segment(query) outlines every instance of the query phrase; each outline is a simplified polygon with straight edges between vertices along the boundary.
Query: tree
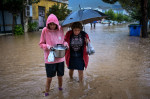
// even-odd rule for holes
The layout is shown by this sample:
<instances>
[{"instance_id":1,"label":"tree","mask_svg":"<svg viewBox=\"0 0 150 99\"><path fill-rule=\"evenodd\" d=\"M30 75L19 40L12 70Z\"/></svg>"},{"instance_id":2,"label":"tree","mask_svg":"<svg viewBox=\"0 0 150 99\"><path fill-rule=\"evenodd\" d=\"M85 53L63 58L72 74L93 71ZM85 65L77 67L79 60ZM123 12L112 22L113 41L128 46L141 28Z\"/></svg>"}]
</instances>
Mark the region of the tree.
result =
<instances>
[{"instance_id":1,"label":"tree","mask_svg":"<svg viewBox=\"0 0 150 99\"><path fill-rule=\"evenodd\" d=\"M147 26L148 21L148 17L147 14L148 16L147 12L148 6L147 7L148 1L149 0L141 0L141 8L142 16L141 20L142 30L142 37L145 37L143 38L148 37Z\"/></svg>"},{"instance_id":2,"label":"tree","mask_svg":"<svg viewBox=\"0 0 150 99\"><path fill-rule=\"evenodd\" d=\"M127 22L131 21L131 20L130 16L126 15L124 15L123 18L123 20Z\"/></svg>"},{"instance_id":3,"label":"tree","mask_svg":"<svg viewBox=\"0 0 150 99\"><path fill-rule=\"evenodd\" d=\"M30 4L39 2L40 0L2 0L2 4L5 10L10 11L8 12L12 13L13 17L12 27L12 31L14 34L14 28L16 24L16 16L20 13L22 12L20 11L23 11L27 4L27 1L29 1Z\"/></svg>"},{"instance_id":4,"label":"tree","mask_svg":"<svg viewBox=\"0 0 150 99\"><path fill-rule=\"evenodd\" d=\"M117 15L117 20L120 24L123 20L123 14L119 13Z\"/></svg>"},{"instance_id":5,"label":"tree","mask_svg":"<svg viewBox=\"0 0 150 99\"><path fill-rule=\"evenodd\" d=\"M148 0L148 17L150 21L150 0Z\"/></svg>"},{"instance_id":6,"label":"tree","mask_svg":"<svg viewBox=\"0 0 150 99\"><path fill-rule=\"evenodd\" d=\"M132 18L133 19L134 19L141 22L141 19L142 15L138 13L142 12L140 11L142 10L134 8L132 12L129 13Z\"/></svg>"},{"instance_id":7,"label":"tree","mask_svg":"<svg viewBox=\"0 0 150 99\"><path fill-rule=\"evenodd\" d=\"M50 15L52 13L56 15L59 21L60 20L61 21L65 19L68 15L69 13L70 15L71 10L67 9L67 5L66 4L62 4L56 3L58 4L54 4L51 8L50 6L50 11L47 12L47 15Z\"/></svg>"},{"instance_id":8,"label":"tree","mask_svg":"<svg viewBox=\"0 0 150 99\"><path fill-rule=\"evenodd\" d=\"M147 21L148 17L147 19L148 15L147 13L148 7L147 8L148 4L148 0L103 0L103 1L108 3L113 4L118 1L124 9L126 9L127 12L135 17L135 18L140 20L142 27L142 37L148 37L147 28L147 23L148 19ZM142 14L141 15L137 12L142 12Z\"/></svg>"},{"instance_id":9,"label":"tree","mask_svg":"<svg viewBox=\"0 0 150 99\"><path fill-rule=\"evenodd\" d=\"M107 11L104 13L108 16L110 16L105 19L110 20L116 21L120 23L123 21L129 22L130 20L130 16L124 15L121 13L113 13L115 12L111 9ZM110 24L109 23L109 25L110 25Z\"/></svg>"},{"instance_id":10,"label":"tree","mask_svg":"<svg viewBox=\"0 0 150 99\"><path fill-rule=\"evenodd\" d=\"M115 14L113 10L111 9L105 12L105 13L108 17L109 15L108 19L110 19L114 21L115 19ZM107 17L105 18L107 19Z\"/></svg>"},{"instance_id":11,"label":"tree","mask_svg":"<svg viewBox=\"0 0 150 99\"><path fill-rule=\"evenodd\" d=\"M148 0L148 13L149 25L149 29L150 27L150 0Z\"/></svg>"}]
</instances>

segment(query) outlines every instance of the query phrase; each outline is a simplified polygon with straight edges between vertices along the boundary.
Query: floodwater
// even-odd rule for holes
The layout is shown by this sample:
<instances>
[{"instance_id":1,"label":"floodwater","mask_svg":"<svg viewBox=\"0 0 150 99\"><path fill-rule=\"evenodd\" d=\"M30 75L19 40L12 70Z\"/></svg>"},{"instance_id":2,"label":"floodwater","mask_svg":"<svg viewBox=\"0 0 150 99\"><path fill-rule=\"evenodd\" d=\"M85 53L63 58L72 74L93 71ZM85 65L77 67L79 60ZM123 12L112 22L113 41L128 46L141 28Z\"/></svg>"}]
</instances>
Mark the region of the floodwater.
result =
<instances>
[{"instance_id":1,"label":"floodwater","mask_svg":"<svg viewBox=\"0 0 150 99\"><path fill-rule=\"evenodd\" d=\"M105 25L97 24L95 29L91 29L89 24L85 26L85 30L89 35L91 42L95 49L96 53L90 56L88 67L84 72L84 82L81 84L78 83L78 73L76 70L74 73L74 78L72 81L69 79L68 70L69 69L65 68L65 72L63 86L63 91L58 91L57 77L53 78L50 94L48 97L44 97L42 91L44 91L46 77L43 52L38 45L41 31L36 32L28 33L22 36L1 36L0 39L0 99L62 99L150 99L150 39L146 37L146 39L138 37L128 36L129 32L127 25L123 25L109 26ZM65 31L68 29L64 29Z\"/></svg>"}]
</instances>

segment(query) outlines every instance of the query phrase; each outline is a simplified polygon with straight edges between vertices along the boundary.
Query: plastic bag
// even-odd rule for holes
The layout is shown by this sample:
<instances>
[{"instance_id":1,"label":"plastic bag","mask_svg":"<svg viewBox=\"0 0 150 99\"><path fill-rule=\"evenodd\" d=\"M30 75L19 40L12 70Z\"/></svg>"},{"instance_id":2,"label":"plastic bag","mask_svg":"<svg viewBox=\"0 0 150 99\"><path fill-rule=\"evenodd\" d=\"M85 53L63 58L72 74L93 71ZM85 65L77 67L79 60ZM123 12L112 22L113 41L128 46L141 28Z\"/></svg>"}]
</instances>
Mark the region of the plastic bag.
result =
<instances>
[{"instance_id":1,"label":"plastic bag","mask_svg":"<svg viewBox=\"0 0 150 99\"><path fill-rule=\"evenodd\" d=\"M94 47L91 45L90 41L87 45L87 52L90 56L91 55L95 53Z\"/></svg>"},{"instance_id":2,"label":"plastic bag","mask_svg":"<svg viewBox=\"0 0 150 99\"><path fill-rule=\"evenodd\" d=\"M50 51L50 52L48 56L48 62L54 62L55 59L54 55L54 51Z\"/></svg>"}]
</instances>

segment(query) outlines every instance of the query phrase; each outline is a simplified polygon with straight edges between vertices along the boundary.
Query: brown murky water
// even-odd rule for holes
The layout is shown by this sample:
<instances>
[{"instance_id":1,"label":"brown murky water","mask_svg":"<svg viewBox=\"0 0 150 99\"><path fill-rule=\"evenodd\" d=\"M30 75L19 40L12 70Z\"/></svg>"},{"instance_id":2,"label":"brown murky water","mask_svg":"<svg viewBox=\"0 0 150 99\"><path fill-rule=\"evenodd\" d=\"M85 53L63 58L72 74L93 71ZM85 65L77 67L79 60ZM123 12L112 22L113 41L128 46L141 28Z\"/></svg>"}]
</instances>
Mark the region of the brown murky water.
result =
<instances>
[{"instance_id":1,"label":"brown murky water","mask_svg":"<svg viewBox=\"0 0 150 99\"><path fill-rule=\"evenodd\" d=\"M142 39L144 38L134 37L128 36L128 29L127 25L110 26L97 24L96 29L91 29L90 25L86 25L85 30L89 35L93 45L95 47L96 53L90 57L88 68L84 72L84 83L79 85L78 80L78 73L76 70L75 72L73 81L70 81L68 74L68 68L65 69L64 81L63 86L64 90L61 92L58 91L57 78L53 78L50 94L51 95L47 97L43 97L42 91L44 90L46 77L45 72L43 52L38 45L40 37L40 32L27 33L23 36L1 36L0 39L0 99L44 99L42 98L51 99L150 99L150 38Z\"/></svg>"}]
</instances>

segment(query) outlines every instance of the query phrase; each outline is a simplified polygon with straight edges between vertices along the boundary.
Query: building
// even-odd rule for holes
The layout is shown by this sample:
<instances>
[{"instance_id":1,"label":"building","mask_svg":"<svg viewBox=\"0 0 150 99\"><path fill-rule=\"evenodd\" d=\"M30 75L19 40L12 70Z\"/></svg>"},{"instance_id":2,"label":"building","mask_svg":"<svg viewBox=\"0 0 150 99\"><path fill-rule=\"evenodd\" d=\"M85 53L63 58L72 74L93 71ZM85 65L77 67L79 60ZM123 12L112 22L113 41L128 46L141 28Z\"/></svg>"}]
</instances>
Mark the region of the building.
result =
<instances>
[{"instance_id":1,"label":"building","mask_svg":"<svg viewBox=\"0 0 150 99\"><path fill-rule=\"evenodd\" d=\"M34 23L35 21L39 23L38 26L39 28L43 28L45 26L45 22L47 18L47 14L46 14L50 9L50 7L56 3L64 4L62 3L68 4L68 0L40 0L40 2L30 5L27 5L24 10L18 14L16 18L16 22L14 22L18 25L22 25L24 28L24 32L28 32L28 20L31 19ZM3 10L3 6L1 2L0 3L0 34L5 33L12 33L12 29L13 17L12 13L11 13L8 11L4 9ZM29 0L26 0L27 4Z\"/></svg>"},{"instance_id":2,"label":"building","mask_svg":"<svg viewBox=\"0 0 150 99\"><path fill-rule=\"evenodd\" d=\"M45 23L48 16L47 17L47 12L50 11L50 7L55 4L57 3L64 4L62 3L68 4L68 0L39 0L41 1L36 4L32 4L32 19L34 23L35 21L38 22L39 28L43 28L44 27L46 23Z\"/></svg>"},{"instance_id":3,"label":"building","mask_svg":"<svg viewBox=\"0 0 150 99\"><path fill-rule=\"evenodd\" d=\"M12 31L13 16L12 13L7 10L6 9L2 3L2 1L0 1L0 34L7 33L11 33ZM15 18L17 19L13 22L15 22L15 24L21 25L23 23L23 19L21 11L19 14L18 12Z\"/></svg>"}]
</instances>

